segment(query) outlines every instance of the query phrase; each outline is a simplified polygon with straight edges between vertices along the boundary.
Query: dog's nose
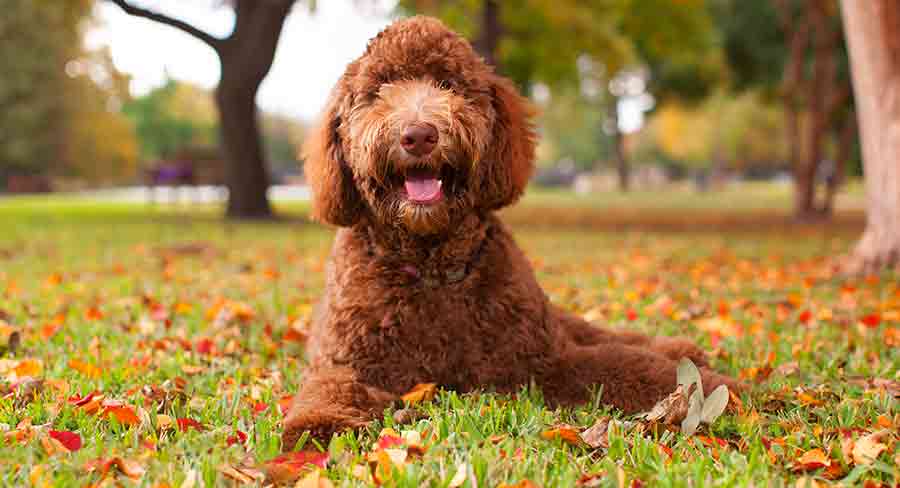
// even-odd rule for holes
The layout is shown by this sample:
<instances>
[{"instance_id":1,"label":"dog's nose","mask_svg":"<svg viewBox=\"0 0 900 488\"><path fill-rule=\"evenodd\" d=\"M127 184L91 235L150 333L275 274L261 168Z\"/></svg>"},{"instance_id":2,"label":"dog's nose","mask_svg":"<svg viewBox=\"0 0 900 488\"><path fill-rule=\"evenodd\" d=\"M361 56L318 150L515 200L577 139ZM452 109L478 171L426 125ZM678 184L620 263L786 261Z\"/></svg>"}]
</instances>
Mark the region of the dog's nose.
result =
<instances>
[{"instance_id":1,"label":"dog's nose","mask_svg":"<svg viewBox=\"0 0 900 488\"><path fill-rule=\"evenodd\" d=\"M414 124L406 128L401 138L401 145L405 151L411 155L418 157L426 156L432 153L438 142L438 133L435 127L429 124Z\"/></svg>"}]
</instances>

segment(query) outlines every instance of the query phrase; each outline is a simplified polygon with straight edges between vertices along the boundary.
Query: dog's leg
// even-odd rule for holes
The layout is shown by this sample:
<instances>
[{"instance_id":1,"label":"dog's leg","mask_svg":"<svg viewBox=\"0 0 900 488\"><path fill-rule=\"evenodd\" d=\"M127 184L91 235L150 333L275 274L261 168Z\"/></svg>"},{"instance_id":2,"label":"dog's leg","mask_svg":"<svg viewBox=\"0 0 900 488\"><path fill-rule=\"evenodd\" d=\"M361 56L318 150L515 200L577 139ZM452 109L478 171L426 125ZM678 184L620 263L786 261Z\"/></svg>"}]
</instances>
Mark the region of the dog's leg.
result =
<instances>
[{"instance_id":1,"label":"dog's leg","mask_svg":"<svg viewBox=\"0 0 900 488\"><path fill-rule=\"evenodd\" d=\"M651 349L618 344L601 344L587 347L575 346L563 351L552 374L539 379L545 395L551 404L577 404L588 400L591 386L601 386L603 390L602 401L619 408L629 414L650 409L660 400L675 390L677 362ZM704 368L700 370L706 395L720 385L725 384L732 389L738 391L743 389L739 382Z\"/></svg>"},{"instance_id":2,"label":"dog's leg","mask_svg":"<svg viewBox=\"0 0 900 488\"><path fill-rule=\"evenodd\" d=\"M294 398L284 421L284 432L282 436L282 446L284 450L291 450L304 432L309 432L311 437L326 445L333 434L346 430L364 427L387 406L396 399L395 395L357 381L352 371L347 368L317 368L306 372L300 390Z\"/></svg>"},{"instance_id":3,"label":"dog's leg","mask_svg":"<svg viewBox=\"0 0 900 488\"><path fill-rule=\"evenodd\" d=\"M688 339L681 337L656 336L652 337L637 332L624 330L611 330L595 326L580 318L557 310L557 321L564 330L567 336L579 346L587 346L605 344L620 344L645 347L662 354L671 359L676 360L686 357L690 359L699 367L708 366L708 361L705 352Z\"/></svg>"}]
</instances>

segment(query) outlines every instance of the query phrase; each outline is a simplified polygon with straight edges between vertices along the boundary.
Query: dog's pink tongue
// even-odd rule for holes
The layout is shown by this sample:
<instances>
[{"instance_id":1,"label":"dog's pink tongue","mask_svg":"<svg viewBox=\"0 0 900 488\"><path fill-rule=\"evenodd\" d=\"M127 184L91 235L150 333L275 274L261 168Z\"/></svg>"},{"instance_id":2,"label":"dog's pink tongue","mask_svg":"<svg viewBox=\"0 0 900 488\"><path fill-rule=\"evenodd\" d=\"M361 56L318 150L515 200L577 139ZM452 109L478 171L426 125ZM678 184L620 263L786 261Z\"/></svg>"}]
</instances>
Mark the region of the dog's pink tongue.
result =
<instances>
[{"instance_id":1,"label":"dog's pink tongue","mask_svg":"<svg viewBox=\"0 0 900 488\"><path fill-rule=\"evenodd\" d=\"M441 196L442 189L442 184L440 180L432 176L428 176L408 175L405 180L405 188L407 192L409 200L420 203L426 203L438 200Z\"/></svg>"}]
</instances>

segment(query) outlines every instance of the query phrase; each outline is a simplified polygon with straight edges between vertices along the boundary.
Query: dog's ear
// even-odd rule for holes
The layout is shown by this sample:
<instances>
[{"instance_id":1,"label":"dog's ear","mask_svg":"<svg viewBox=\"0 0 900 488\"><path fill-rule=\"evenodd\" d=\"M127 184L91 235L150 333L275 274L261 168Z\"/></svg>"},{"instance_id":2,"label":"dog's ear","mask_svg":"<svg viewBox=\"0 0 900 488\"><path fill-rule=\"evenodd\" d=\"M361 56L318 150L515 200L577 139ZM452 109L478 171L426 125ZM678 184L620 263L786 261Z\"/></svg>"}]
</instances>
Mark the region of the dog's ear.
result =
<instances>
[{"instance_id":1,"label":"dog's ear","mask_svg":"<svg viewBox=\"0 0 900 488\"><path fill-rule=\"evenodd\" d=\"M312 190L312 215L316 220L339 226L351 226L357 222L360 217L363 206L361 196L354 183L352 169L345 159L341 136L339 131L344 113L343 107L346 95L340 84L331 95L318 126L306 141L303 152L305 160L304 171Z\"/></svg>"},{"instance_id":2,"label":"dog's ear","mask_svg":"<svg viewBox=\"0 0 900 488\"><path fill-rule=\"evenodd\" d=\"M491 210L498 209L515 202L523 193L534 170L536 137L532 120L535 110L528 100L519 94L512 82L500 76L491 75L491 88L492 104L496 115L492 130L492 142L479 165L482 173L480 198L482 207Z\"/></svg>"}]
</instances>

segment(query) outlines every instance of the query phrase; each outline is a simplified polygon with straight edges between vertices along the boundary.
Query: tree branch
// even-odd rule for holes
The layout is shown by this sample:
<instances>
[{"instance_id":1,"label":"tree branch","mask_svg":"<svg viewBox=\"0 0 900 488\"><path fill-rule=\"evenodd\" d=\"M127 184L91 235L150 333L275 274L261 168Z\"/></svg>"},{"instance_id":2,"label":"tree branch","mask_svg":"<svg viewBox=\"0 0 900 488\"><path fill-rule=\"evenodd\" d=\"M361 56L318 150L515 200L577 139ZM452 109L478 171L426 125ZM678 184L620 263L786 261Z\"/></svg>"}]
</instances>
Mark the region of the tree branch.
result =
<instances>
[{"instance_id":1,"label":"tree branch","mask_svg":"<svg viewBox=\"0 0 900 488\"><path fill-rule=\"evenodd\" d=\"M108 0L112 3L118 6L125 12L130 15L147 19L178 29L202 41L218 52L220 52L225 42L224 40L216 37L188 23L168 16L163 14L129 4L127 0Z\"/></svg>"}]
</instances>

